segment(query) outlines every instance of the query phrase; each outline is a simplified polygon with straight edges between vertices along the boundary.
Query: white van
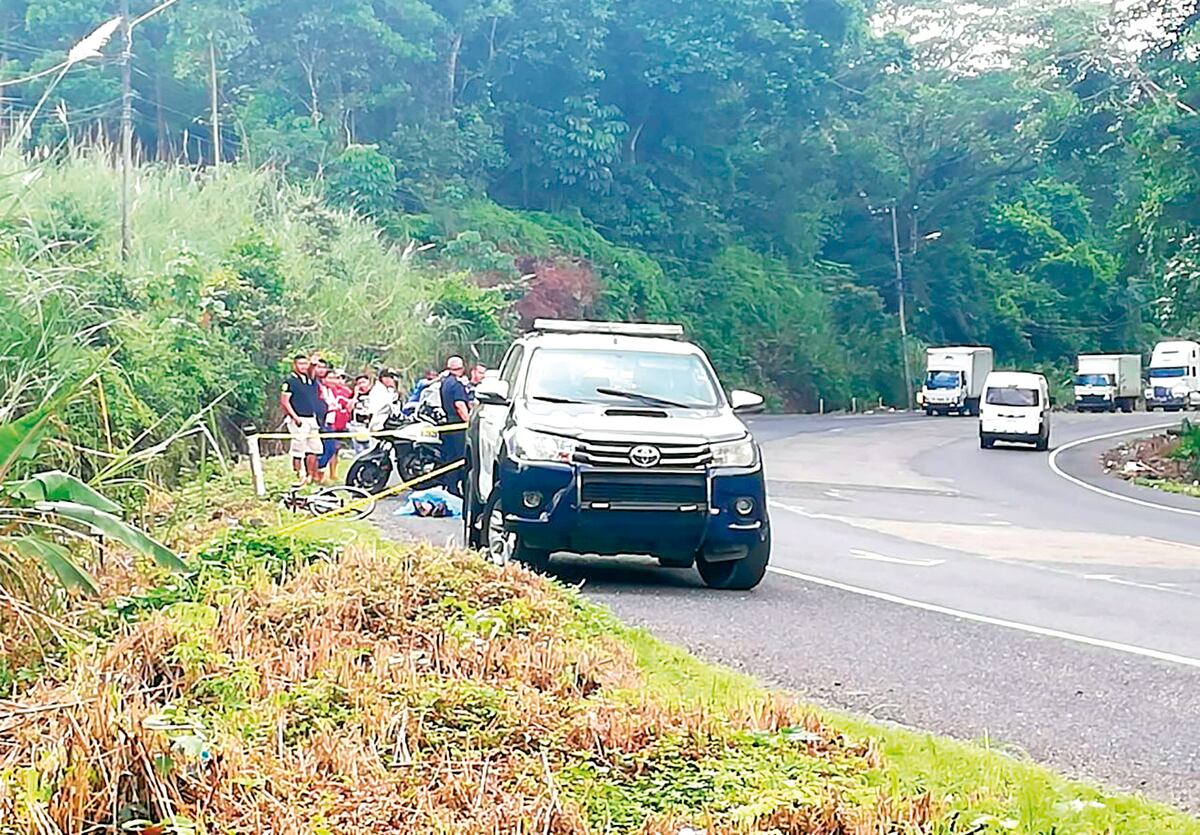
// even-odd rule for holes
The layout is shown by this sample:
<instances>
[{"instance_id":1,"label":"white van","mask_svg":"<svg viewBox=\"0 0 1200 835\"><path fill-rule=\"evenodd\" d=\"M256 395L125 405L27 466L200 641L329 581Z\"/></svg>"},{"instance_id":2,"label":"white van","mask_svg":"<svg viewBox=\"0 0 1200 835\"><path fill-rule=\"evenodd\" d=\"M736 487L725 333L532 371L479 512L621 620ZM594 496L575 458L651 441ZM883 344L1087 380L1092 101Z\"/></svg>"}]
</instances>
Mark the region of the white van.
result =
<instances>
[{"instance_id":1,"label":"white van","mask_svg":"<svg viewBox=\"0 0 1200 835\"><path fill-rule=\"evenodd\" d=\"M1051 406L1047 379L1041 374L1025 372L992 372L986 377L980 412L980 447L990 450L997 441L1015 442L1034 444L1038 450L1045 450L1049 447Z\"/></svg>"}]
</instances>

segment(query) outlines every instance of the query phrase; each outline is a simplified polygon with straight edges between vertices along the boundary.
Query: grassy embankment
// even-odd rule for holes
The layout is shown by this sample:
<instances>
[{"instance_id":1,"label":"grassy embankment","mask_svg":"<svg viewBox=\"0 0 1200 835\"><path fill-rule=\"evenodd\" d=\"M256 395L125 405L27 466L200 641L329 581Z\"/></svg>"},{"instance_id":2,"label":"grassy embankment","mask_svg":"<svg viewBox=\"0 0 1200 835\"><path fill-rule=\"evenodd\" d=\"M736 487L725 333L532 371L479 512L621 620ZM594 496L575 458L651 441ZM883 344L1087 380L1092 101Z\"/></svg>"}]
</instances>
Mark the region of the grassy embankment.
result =
<instances>
[{"instance_id":1,"label":"grassy embankment","mask_svg":"<svg viewBox=\"0 0 1200 835\"><path fill-rule=\"evenodd\" d=\"M1189 483L1146 478L1138 478L1133 481L1138 485L1153 488L1164 492L1200 498L1200 485Z\"/></svg>"},{"instance_id":2,"label":"grassy embankment","mask_svg":"<svg viewBox=\"0 0 1200 835\"><path fill-rule=\"evenodd\" d=\"M642 832L916 833L1200 833L1200 822L1140 798L1109 795L1000 752L815 710L623 625L577 594L512 567L500 571L471 555L380 540L369 526L328 521L292 538L276 536L277 510L245 497L245 480L231 477L190 491L174 508L159 508L198 569L184 578L115 570L106 577L110 601L57 628L62 648L9 677L13 700L0 715L0 833L82 832L112 819L152 821L152 832Z\"/></svg>"}]
</instances>

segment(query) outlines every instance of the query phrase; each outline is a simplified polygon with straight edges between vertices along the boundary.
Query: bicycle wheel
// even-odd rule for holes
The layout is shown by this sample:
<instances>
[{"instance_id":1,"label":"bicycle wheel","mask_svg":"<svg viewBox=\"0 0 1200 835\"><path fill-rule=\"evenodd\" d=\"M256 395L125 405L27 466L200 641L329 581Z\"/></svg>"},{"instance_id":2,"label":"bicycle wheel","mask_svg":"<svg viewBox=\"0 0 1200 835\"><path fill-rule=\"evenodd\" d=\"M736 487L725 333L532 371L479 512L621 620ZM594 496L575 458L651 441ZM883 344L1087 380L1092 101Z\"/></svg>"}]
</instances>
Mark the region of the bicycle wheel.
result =
<instances>
[{"instance_id":1,"label":"bicycle wheel","mask_svg":"<svg viewBox=\"0 0 1200 835\"><path fill-rule=\"evenodd\" d=\"M308 498L309 510L314 515L328 515L339 518L364 519L372 513L376 505L376 501L373 495L364 489L345 485L324 488Z\"/></svg>"}]
</instances>

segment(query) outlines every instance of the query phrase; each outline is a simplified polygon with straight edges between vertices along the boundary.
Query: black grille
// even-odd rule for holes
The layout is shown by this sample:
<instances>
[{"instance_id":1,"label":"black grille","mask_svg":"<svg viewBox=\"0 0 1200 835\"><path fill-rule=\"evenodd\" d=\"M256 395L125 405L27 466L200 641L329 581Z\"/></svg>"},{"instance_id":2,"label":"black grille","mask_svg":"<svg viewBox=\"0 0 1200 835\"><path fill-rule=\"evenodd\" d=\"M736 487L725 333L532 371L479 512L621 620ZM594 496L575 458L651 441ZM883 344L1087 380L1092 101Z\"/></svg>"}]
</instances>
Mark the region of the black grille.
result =
<instances>
[{"instance_id":1,"label":"black grille","mask_svg":"<svg viewBox=\"0 0 1200 835\"><path fill-rule=\"evenodd\" d=\"M574 461L594 466L629 468L632 464L630 454L635 447L650 446L657 450L660 456L658 464L646 469L702 469L712 461L711 447L704 443L665 443L639 441L593 440L586 439L580 441L574 454Z\"/></svg>"},{"instance_id":2,"label":"black grille","mask_svg":"<svg viewBox=\"0 0 1200 835\"><path fill-rule=\"evenodd\" d=\"M612 509L647 507L658 508L702 507L707 505L707 485L704 477L601 473L584 473L581 477L581 502L586 507L596 504L608 505Z\"/></svg>"}]
</instances>

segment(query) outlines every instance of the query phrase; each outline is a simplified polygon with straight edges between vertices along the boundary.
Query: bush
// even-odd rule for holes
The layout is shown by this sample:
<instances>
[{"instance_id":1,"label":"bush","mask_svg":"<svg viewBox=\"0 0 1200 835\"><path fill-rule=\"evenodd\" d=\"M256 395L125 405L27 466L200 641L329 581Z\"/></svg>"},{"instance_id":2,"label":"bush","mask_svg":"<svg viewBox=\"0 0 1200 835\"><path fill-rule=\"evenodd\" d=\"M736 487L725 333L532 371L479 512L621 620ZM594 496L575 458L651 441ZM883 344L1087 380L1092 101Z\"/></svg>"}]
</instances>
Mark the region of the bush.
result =
<instances>
[{"instance_id":1,"label":"bush","mask_svg":"<svg viewBox=\"0 0 1200 835\"><path fill-rule=\"evenodd\" d=\"M1173 457L1184 462L1195 479L1200 479L1200 426L1196 425L1185 419L1182 424L1178 442L1173 452Z\"/></svg>"},{"instance_id":2,"label":"bush","mask_svg":"<svg viewBox=\"0 0 1200 835\"><path fill-rule=\"evenodd\" d=\"M327 186L330 197L336 204L354 209L368 216L381 215L393 206L396 187L396 172L392 160L378 151L374 146L352 145L342 152L330 166L327 176Z\"/></svg>"}]
</instances>

